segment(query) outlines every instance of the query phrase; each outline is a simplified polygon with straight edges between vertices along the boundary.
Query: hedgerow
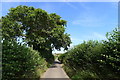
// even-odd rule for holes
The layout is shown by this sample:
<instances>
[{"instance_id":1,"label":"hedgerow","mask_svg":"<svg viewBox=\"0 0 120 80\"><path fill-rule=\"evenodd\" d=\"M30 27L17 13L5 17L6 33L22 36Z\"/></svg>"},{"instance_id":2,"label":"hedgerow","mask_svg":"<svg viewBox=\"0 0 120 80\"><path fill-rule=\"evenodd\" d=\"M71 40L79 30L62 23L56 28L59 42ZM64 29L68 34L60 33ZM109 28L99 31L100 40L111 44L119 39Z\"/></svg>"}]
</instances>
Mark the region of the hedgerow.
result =
<instances>
[{"instance_id":1,"label":"hedgerow","mask_svg":"<svg viewBox=\"0 0 120 80\"><path fill-rule=\"evenodd\" d=\"M63 61L65 71L67 72L71 79L72 78L74 80L83 80L96 79L103 80L116 79L120 79L120 61L120 33L117 27L116 29L111 32L106 34L107 40L97 41L90 40L88 41L84 41L83 43L76 46L64 54L59 57L59 59L62 63Z\"/></svg>"},{"instance_id":2,"label":"hedgerow","mask_svg":"<svg viewBox=\"0 0 120 80\"><path fill-rule=\"evenodd\" d=\"M39 78L42 73L46 70L47 66L46 67L47 63L39 54L40 53L36 51L29 47L24 46L26 45L21 45L14 41L12 41L4 40L3 42L3 46L2 61L2 71L3 69L2 75L2 79L5 80L13 80L17 79L24 80L26 78L30 79L28 80L33 80Z\"/></svg>"}]
</instances>

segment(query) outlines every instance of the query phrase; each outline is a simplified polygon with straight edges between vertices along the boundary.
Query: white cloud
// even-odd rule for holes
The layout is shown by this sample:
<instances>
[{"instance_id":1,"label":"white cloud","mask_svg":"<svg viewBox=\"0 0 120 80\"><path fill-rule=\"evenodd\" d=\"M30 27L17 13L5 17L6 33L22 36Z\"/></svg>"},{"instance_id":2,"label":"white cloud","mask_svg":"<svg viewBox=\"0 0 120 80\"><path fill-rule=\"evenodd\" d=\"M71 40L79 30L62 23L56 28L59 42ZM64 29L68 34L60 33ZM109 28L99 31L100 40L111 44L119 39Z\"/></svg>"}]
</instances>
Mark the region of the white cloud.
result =
<instances>
[{"instance_id":1,"label":"white cloud","mask_svg":"<svg viewBox=\"0 0 120 80\"><path fill-rule=\"evenodd\" d=\"M106 40L106 39L105 35L101 34L97 32L92 32L92 33L88 35L84 35L84 38L87 40Z\"/></svg>"},{"instance_id":2,"label":"white cloud","mask_svg":"<svg viewBox=\"0 0 120 80\"><path fill-rule=\"evenodd\" d=\"M86 39L84 39L81 37L82 38L77 37L79 38L71 37L72 45L71 43L72 46L82 43L84 41L86 41Z\"/></svg>"},{"instance_id":3,"label":"white cloud","mask_svg":"<svg viewBox=\"0 0 120 80\"><path fill-rule=\"evenodd\" d=\"M71 44L69 49L73 48L74 46L82 43L85 41L92 40L106 40L106 39L105 35L101 34L97 32L92 32L87 35L84 35L79 38L71 37L72 44Z\"/></svg>"},{"instance_id":4,"label":"white cloud","mask_svg":"<svg viewBox=\"0 0 120 80\"><path fill-rule=\"evenodd\" d=\"M109 16L109 14L106 14L106 11L105 14L101 15L103 16L99 16L99 15L95 13L97 12L93 9L94 8L90 6L83 3L81 5L80 3L81 9L85 9L81 12L79 13L81 14L75 17L74 18L71 23L74 25L76 25L80 27L101 27L105 26L109 24L109 25L112 24L112 25L115 24L116 25L117 21L116 23L114 22L108 22L110 21L106 22L108 20ZM118 8L118 3L111 2L109 5L112 7L110 8L114 7L112 8ZM117 17L114 18L117 20ZM118 9L114 9L116 10Z\"/></svg>"},{"instance_id":5,"label":"white cloud","mask_svg":"<svg viewBox=\"0 0 120 80\"><path fill-rule=\"evenodd\" d=\"M73 21L72 24L81 26L82 27L98 27L102 25L103 25L102 20L100 18L96 17L95 17L91 15L84 14L83 16ZM103 19L103 18L102 17L102 19Z\"/></svg>"},{"instance_id":6,"label":"white cloud","mask_svg":"<svg viewBox=\"0 0 120 80\"><path fill-rule=\"evenodd\" d=\"M82 37L81 38L77 37L78 38L72 37L71 36L72 45L71 43L70 48L74 47L74 46L84 42L84 41L88 41ZM84 36L84 35L83 34L83 36Z\"/></svg>"},{"instance_id":7,"label":"white cloud","mask_svg":"<svg viewBox=\"0 0 120 80\"><path fill-rule=\"evenodd\" d=\"M80 41L80 42L84 40L82 40L77 38L71 38L72 41Z\"/></svg>"},{"instance_id":8,"label":"white cloud","mask_svg":"<svg viewBox=\"0 0 120 80\"><path fill-rule=\"evenodd\" d=\"M97 37L95 38L99 39L103 40L101 39L105 39L107 38L103 35L96 32L93 32L93 37Z\"/></svg>"}]
</instances>

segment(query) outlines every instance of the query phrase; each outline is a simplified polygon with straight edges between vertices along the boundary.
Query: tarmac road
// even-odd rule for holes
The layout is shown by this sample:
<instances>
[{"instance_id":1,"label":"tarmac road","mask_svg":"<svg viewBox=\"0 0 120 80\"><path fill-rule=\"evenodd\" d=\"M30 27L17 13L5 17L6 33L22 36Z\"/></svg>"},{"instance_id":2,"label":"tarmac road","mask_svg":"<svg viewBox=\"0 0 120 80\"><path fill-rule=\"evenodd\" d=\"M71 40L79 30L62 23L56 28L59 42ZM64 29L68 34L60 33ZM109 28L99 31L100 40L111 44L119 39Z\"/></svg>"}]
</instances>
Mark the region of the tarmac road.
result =
<instances>
[{"instance_id":1,"label":"tarmac road","mask_svg":"<svg viewBox=\"0 0 120 80\"><path fill-rule=\"evenodd\" d=\"M54 64L49 68L48 69L43 75L40 80L70 80L66 73L65 72L62 67L62 63L61 65L60 62L57 60L55 60Z\"/></svg>"}]
</instances>

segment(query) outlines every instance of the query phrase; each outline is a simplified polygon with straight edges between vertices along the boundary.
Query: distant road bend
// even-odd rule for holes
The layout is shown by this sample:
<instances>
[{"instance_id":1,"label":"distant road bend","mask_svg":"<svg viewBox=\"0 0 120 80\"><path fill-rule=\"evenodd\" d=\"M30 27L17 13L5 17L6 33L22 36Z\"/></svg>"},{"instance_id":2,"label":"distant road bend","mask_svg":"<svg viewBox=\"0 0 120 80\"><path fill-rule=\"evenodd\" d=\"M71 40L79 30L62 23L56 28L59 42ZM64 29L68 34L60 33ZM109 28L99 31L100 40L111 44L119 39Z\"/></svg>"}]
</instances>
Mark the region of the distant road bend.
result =
<instances>
[{"instance_id":1,"label":"distant road bend","mask_svg":"<svg viewBox=\"0 0 120 80\"><path fill-rule=\"evenodd\" d=\"M55 60L54 64L49 68L48 69L43 75L40 80L70 80L70 79L65 72L62 67L59 61L57 60Z\"/></svg>"}]
</instances>

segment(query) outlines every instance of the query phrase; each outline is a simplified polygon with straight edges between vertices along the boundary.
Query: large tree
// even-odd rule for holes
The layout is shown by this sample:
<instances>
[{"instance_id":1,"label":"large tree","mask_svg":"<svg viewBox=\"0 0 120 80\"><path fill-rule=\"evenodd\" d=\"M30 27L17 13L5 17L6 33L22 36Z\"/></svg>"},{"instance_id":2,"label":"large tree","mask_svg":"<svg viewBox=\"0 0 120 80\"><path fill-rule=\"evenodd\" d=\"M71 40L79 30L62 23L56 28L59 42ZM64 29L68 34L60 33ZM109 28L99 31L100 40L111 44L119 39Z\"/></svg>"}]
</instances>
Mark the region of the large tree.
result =
<instances>
[{"instance_id":1,"label":"large tree","mask_svg":"<svg viewBox=\"0 0 120 80\"><path fill-rule=\"evenodd\" d=\"M3 38L6 39L15 39L22 38L24 42L26 42L29 46L33 46L33 49L37 50L43 53L42 55L44 56L44 53L48 54L52 53L52 50L55 49L60 50L62 46L66 51L70 45L71 41L69 36L70 36L69 34L65 33L65 29L67 21L63 20L62 20L60 16L54 13L49 14L45 11L39 8L37 9L33 8L35 7L22 6L18 6L18 7L10 9L8 14L6 16L2 17L2 22Z\"/></svg>"}]
</instances>

